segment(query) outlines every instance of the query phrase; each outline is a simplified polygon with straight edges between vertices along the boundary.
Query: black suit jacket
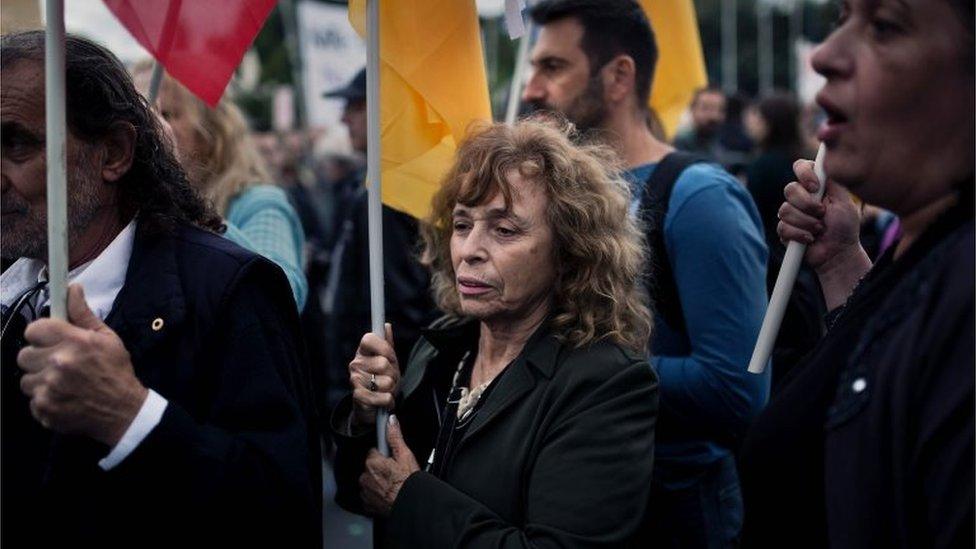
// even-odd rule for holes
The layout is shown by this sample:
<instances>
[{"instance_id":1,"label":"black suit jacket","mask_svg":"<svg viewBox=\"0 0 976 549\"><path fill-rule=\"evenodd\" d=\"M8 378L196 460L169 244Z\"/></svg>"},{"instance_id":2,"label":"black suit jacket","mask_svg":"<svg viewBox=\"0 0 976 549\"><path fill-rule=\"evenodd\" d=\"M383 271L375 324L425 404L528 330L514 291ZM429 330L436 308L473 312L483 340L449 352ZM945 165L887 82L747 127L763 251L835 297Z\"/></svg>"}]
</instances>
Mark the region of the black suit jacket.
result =
<instances>
[{"instance_id":1,"label":"black suit jacket","mask_svg":"<svg viewBox=\"0 0 976 549\"><path fill-rule=\"evenodd\" d=\"M321 547L321 478L320 457L306 375L306 364L293 300L282 272L270 262L214 234L182 225L172 235L150 235L138 229L124 284L106 323L122 337L140 381L169 401L161 421L130 455L107 473L96 464L110 449L84 437L57 435L44 431L28 416L26 399L7 383L4 392L3 540L13 546L49 547L67 544L90 547L207 546Z\"/></svg>"},{"instance_id":2,"label":"black suit jacket","mask_svg":"<svg viewBox=\"0 0 976 549\"><path fill-rule=\"evenodd\" d=\"M401 487L383 534L376 540L378 546L410 548L646 547L653 543L642 535L650 492L658 398L658 378L645 359L604 340L578 350L562 342L544 326L531 337L519 357L506 369L465 431L442 479L423 471L412 474ZM439 321L437 329L426 330L405 368L398 393L396 413L408 444L422 468L438 433L438 414L459 361L467 349L477 348L478 322ZM343 508L362 513L358 482L368 449L375 443L373 431L354 437L346 429L351 400L342 401L331 421L339 442L336 461L337 501Z\"/></svg>"}]
</instances>

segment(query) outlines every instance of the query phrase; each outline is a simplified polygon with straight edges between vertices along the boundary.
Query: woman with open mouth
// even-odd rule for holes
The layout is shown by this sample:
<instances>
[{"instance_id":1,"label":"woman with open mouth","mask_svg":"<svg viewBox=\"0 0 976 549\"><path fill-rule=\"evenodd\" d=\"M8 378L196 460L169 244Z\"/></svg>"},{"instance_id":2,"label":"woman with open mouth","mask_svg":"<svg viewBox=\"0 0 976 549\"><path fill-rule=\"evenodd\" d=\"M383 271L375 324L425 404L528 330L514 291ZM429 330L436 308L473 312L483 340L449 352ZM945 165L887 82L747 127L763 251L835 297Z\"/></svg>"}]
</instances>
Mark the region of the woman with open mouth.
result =
<instances>
[{"instance_id":1,"label":"woman with open mouth","mask_svg":"<svg viewBox=\"0 0 976 549\"><path fill-rule=\"evenodd\" d=\"M784 381L745 441L740 460L745 504L745 547L927 548L974 547L974 147L974 133L974 12L972 0L850 0L843 2L837 27L813 55L813 67L827 79L816 100L828 116L817 137L826 145L826 193L822 202L812 197L819 184L810 161L795 163L797 181L787 186L778 229L780 238L808 244L805 258L818 275L827 305L828 333ZM858 242L859 209L850 194L899 215L904 236L873 265Z\"/></svg>"}]
</instances>

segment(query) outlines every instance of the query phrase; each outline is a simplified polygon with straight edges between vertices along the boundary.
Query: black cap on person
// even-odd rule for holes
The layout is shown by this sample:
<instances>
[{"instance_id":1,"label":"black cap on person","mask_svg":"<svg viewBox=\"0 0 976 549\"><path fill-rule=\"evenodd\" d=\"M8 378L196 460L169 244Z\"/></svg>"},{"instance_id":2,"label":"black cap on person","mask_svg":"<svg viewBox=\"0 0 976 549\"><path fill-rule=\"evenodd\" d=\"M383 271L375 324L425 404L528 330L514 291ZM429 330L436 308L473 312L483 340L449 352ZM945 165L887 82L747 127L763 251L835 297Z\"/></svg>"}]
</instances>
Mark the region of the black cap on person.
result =
<instances>
[{"instance_id":1,"label":"black cap on person","mask_svg":"<svg viewBox=\"0 0 976 549\"><path fill-rule=\"evenodd\" d=\"M323 93L323 97L330 98L340 98L348 100L346 101L363 100L366 98L366 69L362 68L356 75L346 86Z\"/></svg>"}]
</instances>

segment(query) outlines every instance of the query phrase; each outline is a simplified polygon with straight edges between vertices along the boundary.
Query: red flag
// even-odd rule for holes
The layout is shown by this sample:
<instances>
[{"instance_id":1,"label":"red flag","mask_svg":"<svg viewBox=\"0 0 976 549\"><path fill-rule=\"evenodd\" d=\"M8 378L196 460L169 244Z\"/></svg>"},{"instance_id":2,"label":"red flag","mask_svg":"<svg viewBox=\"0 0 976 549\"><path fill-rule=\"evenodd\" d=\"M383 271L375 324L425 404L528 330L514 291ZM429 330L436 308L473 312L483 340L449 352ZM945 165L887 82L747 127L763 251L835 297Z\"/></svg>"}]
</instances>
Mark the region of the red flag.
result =
<instances>
[{"instance_id":1,"label":"red flag","mask_svg":"<svg viewBox=\"0 0 976 549\"><path fill-rule=\"evenodd\" d=\"M277 0L103 0L107 6L140 44L150 52L165 68L168 73L212 107L217 104L241 59L263 25Z\"/></svg>"}]
</instances>

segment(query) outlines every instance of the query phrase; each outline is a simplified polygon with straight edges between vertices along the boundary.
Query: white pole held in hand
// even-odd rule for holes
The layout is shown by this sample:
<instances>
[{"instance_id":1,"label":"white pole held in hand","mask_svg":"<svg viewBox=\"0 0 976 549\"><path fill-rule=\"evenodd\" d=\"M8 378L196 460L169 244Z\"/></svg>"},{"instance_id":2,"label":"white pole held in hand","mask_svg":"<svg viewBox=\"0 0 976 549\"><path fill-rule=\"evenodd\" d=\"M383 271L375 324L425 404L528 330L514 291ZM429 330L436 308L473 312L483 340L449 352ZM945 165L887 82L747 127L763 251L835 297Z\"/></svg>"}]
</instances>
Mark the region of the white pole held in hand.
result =
<instances>
[{"instance_id":1,"label":"white pole held in hand","mask_svg":"<svg viewBox=\"0 0 976 549\"><path fill-rule=\"evenodd\" d=\"M46 0L45 67L46 158L47 168L46 178L48 229L48 283L51 318L67 319L67 283L68 261L66 167L66 105L65 82L65 37L63 0Z\"/></svg>"},{"instance_id":2,"label":"white pole held in hand","mask_svg":"<svg viewBox=\"0 0 976 549\"><path fill-rule=\"evenodd\" d=\"M367 5L367 166L369 267L371 310L371 330L375 335L385 339L385 326L382 227L380 115L380 82L379 0L368 0ZM386 410L380 409L377 413L376 426L377 448L382 455L389 456L389 451L386 434L388 414Z\"/></svg>"},{"instance_id":3,"label":"white pole held in hand","mask_svg":"<svg viewBox=\"0 0 976 549\"><path fill-rule=\"evenodd\" d=\"M787 248L766 312L758 338L748 369L750 373L758 374L763 372L770 356L781 325L786 306L805 253L807 246L799 242L790 241ZM820 144L813 169L820 185L814 196L818 201L822 198L826 184L826 179L823 167L825 152L825 146Z\"/></svg>"}]
</instances>

